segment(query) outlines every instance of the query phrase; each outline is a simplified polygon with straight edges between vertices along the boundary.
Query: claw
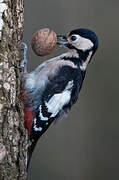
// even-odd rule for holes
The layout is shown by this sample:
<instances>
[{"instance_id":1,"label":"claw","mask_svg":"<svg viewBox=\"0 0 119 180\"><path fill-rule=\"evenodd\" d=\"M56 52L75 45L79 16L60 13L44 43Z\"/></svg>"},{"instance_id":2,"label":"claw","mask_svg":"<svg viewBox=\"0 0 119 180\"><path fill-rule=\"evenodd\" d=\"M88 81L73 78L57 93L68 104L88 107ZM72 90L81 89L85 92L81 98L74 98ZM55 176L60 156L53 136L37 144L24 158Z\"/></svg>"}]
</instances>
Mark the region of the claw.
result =
<instances>
[{"instance_id":1,"label":"claw","mask_svg":"<svg viewBox=\"0 0 119 180\"><path fill-rule=\"evenodd\" d=\"M20 46L21 44L21 50L27 51L27 47L26 43L22 42L21 42Z\"/></svg>"}]
</instances>

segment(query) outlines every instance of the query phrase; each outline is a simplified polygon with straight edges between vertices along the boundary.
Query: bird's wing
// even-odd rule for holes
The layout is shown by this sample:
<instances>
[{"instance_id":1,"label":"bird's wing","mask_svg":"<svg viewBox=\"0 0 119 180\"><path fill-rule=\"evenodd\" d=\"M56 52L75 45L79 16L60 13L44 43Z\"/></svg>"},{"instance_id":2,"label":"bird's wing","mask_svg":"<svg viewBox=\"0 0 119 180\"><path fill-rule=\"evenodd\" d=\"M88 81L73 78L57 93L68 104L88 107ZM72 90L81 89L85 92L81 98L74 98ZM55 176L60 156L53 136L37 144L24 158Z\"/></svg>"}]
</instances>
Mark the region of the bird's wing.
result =
<instances>
[{"instance_id":1,"label":"bird's wing","mask_svg":"<svg viewBox=\"0 0 119 180\"><path fill-rule=\"evenodd\" d=\"M29 160L30 160L32 153L36 144L38 140L44 133L48 128L53 121L59 119L67 110L71 108L72 104L74 104L76 101L77 100L79 91L82 85L83 79L83 77L81 72L79 69L73 68L70 66L62 66L56 76L49 78L49 82L46 86L44 92L40 98L41 98L38 105L37 103L37 107L35 110L35 115L33 120L32 127L30 132L30 136L29 138L31 142L31 144L29 147Z\"/></svg>"},{"instance_id":2,"label":"bird's wing","mask_svg":"<svg viewBox=\"0 0 119 180\"><path fill-rule=\"evenodd\" d=\"M31 139L34 137L39 138L47 129L52 122L59 117L59 114L65 109L70 109L72 105L73 104L74 104L77 99L79 90L81 86L83 78L82 80L82 77L81 72L77 69L67 66L62 66L57 74L57 75L50 79L49 78L49 82L46 87L39 102L40 102L36 109L35 108L35 113L36 115L33 122L31 134ZM35 133L35 136L32 135Z\"/></svg>"}]
</instances>

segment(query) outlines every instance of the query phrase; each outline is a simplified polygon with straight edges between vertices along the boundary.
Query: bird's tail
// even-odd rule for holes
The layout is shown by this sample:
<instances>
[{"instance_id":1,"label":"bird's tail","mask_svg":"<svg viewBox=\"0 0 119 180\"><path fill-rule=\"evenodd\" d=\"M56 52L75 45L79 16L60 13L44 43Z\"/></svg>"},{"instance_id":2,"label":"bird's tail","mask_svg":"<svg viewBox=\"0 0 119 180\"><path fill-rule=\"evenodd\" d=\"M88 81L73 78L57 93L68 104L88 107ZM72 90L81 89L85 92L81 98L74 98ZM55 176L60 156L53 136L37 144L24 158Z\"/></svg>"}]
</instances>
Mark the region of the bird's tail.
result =
<instances>
[{"instance_id":1,"label":"bird's tail","mask_svg":"<svg viewBox=\"0 0 119 180\"><path fill-rule=\"evenodd\" d=\"M35 147L37 143L37 141L35 141L31 143L28 148L28 155L27 166L27 170L28 170L31 158Z\"/></svg>"}]
</instances>

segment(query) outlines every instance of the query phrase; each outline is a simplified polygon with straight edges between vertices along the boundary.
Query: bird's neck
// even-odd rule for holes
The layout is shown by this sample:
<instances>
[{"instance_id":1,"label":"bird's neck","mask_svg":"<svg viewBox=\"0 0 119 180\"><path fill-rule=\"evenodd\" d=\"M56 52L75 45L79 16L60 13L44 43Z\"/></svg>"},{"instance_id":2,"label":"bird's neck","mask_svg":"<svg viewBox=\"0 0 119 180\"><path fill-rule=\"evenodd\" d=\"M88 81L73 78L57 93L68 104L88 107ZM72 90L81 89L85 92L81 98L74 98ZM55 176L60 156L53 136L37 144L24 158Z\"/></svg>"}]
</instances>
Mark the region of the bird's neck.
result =
<instances>
[{"instance_id":1,"label":"bird's neck","mask_svg":"<svg viewBox=\"0 0 119 180\"><path fill-rule=\"evenodd\" d=\"M76 50L72 49L70 50L66 53L61 56L61 58L65 60L69 60L73 62L77 67L80 67L80 69L85 71L90 60L92 55L92 51L84 51L86 52L79 50L78 51Z\"/></svg>"}]
</instances>

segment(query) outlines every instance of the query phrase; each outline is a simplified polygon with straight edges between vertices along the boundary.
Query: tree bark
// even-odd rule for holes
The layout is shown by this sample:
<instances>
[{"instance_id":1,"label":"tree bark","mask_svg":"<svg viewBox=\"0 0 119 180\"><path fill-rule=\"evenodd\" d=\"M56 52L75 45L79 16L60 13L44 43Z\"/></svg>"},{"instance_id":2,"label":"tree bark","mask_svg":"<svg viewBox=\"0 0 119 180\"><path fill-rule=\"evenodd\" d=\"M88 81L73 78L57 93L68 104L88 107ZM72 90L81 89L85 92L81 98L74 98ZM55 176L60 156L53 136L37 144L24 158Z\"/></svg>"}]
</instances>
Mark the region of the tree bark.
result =
<instances>
[{"instance_id":1,"label":"tree bark","mask_svg":"<svg viewBox=\"0 0 119 180\"><path fill-rule=\"evenodd\" d=\"M20 45L22 38L23 29L24 21L24 0L0 0L0 180L25 180L26 178L27 147L27 133L24 128L23 111L23 107L22 103L20 99L20 81L19 65L21 57L20 49Z\"/></svg>"}]
</instances>

